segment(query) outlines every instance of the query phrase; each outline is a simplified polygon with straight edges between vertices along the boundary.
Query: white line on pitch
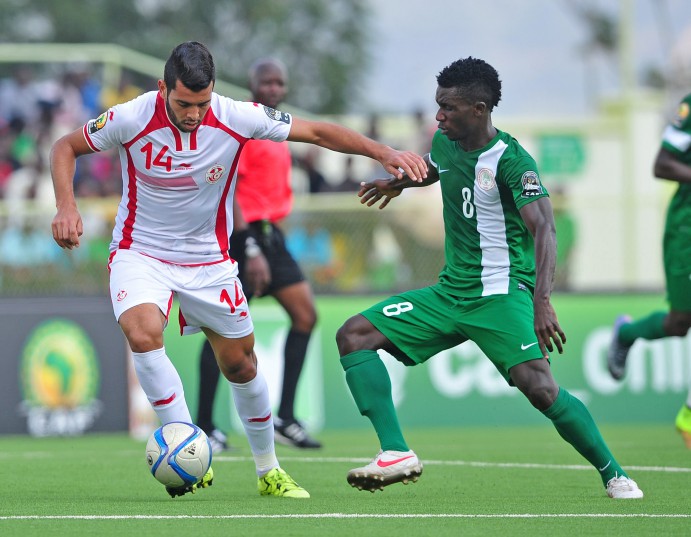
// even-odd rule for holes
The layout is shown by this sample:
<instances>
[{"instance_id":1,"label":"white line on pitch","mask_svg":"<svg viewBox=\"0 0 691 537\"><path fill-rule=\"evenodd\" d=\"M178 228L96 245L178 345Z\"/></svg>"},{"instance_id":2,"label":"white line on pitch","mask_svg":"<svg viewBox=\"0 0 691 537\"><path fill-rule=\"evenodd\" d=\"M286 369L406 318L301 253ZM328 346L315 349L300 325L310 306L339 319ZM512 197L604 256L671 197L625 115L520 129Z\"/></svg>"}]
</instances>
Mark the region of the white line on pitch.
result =
<instances>
[{"instance_id":1,"label":"white line on pitch","mask_svg":"<svg viewBox=\"0 0 691 537\"><path fill-rule=\"evenodd\" d=\"M667 514L631 513L627 514L611 513L582 513L536 514L532 513L516 514L467 514L459 513L437 514L369 514L341 513L323 513L321 514L248 514L226 515L26 515L0 516L0 520L128 520L170 520L201 519L393 519L397 518L430 519L458 518L473 519L526 519L549 518L653 518L682 519L691 518L691 514Z\"/></svg>"},{"instance_id":2,"label":"white line on pitch","mask_svg":"<svg viewBox=\"0 0 691 537\"><path fill-rule=\"evenodd\" d=\"M423 465L483 467L490 468L514 468L537 469L578 470L593 470L591 465L567 465L532 463L500 463L476 461L448 460L430 460L422 459ZM309 457L279 456L280 461L316 463L347 463L351 464L368 463L372 459L341 457ZM691 473L691 467L635 466L627 465L625 469L635 471L665 472L674 473ZM246 462L253 461L252 457L215 455L213 461L224 462Z\"/></svg>"}]
</instances>

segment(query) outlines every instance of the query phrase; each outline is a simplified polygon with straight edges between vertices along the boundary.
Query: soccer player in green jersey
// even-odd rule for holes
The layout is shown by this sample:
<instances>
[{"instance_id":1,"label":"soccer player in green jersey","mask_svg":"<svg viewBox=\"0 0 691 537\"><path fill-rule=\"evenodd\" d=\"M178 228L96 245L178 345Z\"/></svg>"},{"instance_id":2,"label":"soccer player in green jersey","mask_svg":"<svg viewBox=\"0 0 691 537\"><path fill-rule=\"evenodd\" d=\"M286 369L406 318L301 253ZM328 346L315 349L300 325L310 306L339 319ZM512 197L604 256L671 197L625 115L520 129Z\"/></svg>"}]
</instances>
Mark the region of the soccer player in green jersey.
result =
<instances>
[{"instance_id":1,"label":"soccer player in green jersey","mask_svg":"<svg viewBox=\"0 0 691 537\"><path fill-rule=\"evenodd\" d=\"M549 196L539 178L536 163L514 138L492 126L491 113L501 98L501 83L495 69L484 61L470 57L456 61L442 70L437 78L438 128L428 155L429 171L426 179L417 182L409 177L384 179L363 183L358 195L368 207L379 203L382 209L405 188L440 183L443 202L446 263L435 285L395 295L348 319L335 336L347 382L360 413L370 419L380 441L380 451L369 465L349 471L347 481L357 489L374 491L396 482L416 481L422 472L423 465L404 439L393 403L389 375L376 350L385 350L407 366L423 363L435 354L472 339L511 385L516 386L540 412L552 421L559 434L598 470L608 495L613 498L641 498L643 493L612 456L587 408L555 381L550 370L548 351L562 351L566 339L550 301L555 266L556 248L554 220Z\"/></svg>"},{"instance_id":2,"label":"soccer player in green jersey","mask_svg":"<svg viewBox=\"0 0 691 537\"><path fill-rule=\"evenodd\" d=\"M657 311L635 321L629 315L621 315L615 321L612 340L608 353L608 365L611 375L618 380L624 377L628 353L637 338L651 340L674 336L685 337L691 325L691 93L681 101L675 120L665 128L661 145L654 164L654 177L678 182L679 186L669 205L663 239L663 255L669 311ZM676 417L676 426L682 435L687 447L691 450L691 388L686 400Z\"/></svg>"}]
</instances>

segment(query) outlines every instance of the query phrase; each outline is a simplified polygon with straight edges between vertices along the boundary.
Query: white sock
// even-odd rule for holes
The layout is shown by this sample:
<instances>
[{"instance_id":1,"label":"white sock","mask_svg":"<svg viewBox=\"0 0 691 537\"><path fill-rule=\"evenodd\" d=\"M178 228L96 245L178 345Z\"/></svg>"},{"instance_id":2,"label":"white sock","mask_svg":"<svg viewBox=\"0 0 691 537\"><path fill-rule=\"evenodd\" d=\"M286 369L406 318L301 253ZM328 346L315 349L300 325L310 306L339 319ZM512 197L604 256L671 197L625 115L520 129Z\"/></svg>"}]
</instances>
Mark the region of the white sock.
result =
<instances>
[{"instance_id":1,"label":"white sock","mask_svg":"<svg viewBox=\"0 0 691 537\"><path fill-rule=\"evenodd\" d=\"M141 386L162 424L178 421L193 423L185 399L183 387L179 374L165 352L165 347L144 353L133 353L134 368Z\"/></svg>"},{"instance_id":2,"label":"white sock","mask_svg":"<svg viewBox=\"0 0 691 537\"><path fill-rule=\"evenodd\" d=\"M275 452L273 419L271 413L271 408L267 384L262 374L258 372L256 377L247 383L241 384L230 382L233 399L237 411L246 433L255 462L257 475L262 476L272 469L279 466Z\"/></svg>"}]
</instances>

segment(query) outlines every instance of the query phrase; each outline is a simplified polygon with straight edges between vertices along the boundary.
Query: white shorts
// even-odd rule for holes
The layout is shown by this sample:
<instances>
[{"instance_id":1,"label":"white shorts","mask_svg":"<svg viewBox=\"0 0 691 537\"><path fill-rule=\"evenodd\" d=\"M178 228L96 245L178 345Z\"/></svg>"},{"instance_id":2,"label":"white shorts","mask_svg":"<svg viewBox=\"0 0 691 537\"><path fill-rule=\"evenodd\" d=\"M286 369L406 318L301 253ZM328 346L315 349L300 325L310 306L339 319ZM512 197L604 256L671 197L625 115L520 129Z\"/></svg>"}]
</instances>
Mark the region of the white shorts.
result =
<instances>
[{"instance_id":1,"label":"white shorts","mask_svg":"<svg viewBox=\"0 0 691 537\"><path fill-rule=\"evenodd\" d=\"M116 320L127 310L135 306L146 303L156 304L165 316L167 323L174 296L177 296L180 306L180 327L182 335L197 333L205 326L225 338L241 338L253 332L253 324L238 275L237 263L230 260L215 264L198 266L184 266L162 262L133 250L116 250L109 263L111 299Z\"/></svg>"}]
</instances>

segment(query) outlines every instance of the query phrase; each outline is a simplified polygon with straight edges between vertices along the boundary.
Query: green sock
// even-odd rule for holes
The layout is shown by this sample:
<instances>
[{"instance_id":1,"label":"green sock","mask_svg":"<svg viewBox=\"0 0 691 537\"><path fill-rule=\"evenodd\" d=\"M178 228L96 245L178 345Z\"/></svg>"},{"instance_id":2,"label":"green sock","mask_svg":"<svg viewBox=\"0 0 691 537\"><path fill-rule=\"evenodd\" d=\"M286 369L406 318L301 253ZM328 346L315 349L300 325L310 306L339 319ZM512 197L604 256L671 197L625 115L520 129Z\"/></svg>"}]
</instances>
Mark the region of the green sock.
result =
<instances>
[{"instance_id":1,"label":"green sock","mask_svg":"<svg viewBox=\"0 0 691 537\"><path fill-rule=\"evenodd\" d=\"M627 324L622 325L619 331L619 339L622 344L631 345L638 337L646 340L652 340L667 337L664 328L664 320L667 316L667 312L655 312L644 318Z\"/></svg>"},{"instance_id":2,"label":"green sock","mask_svg":"<svg viewBox=\"0 0 691 537\"><path fill-rule=\"evenodd\" d=\"M612 455L602 437L591 415L583 403L561 387L555 402L542 413L552 421L560 436L570 444L587 460L597 469L605 486L610 479L616 476L627 476L626 472L622 469Z\"/></svg>"},{"instance_id":3,"label":"green sock","mask_svg":"<svg viewBox=\"0 0 691 537\"><path fill-rule=\"evenodd\" d=\"M341 362L346 374L346 381L360 413L370 419L379 439L382 450L408 451L409 448L404 439L393 403L391 381L387 370L376 351L363 350L351 353L341 358Z\"/></svg>"}]
</instances>

